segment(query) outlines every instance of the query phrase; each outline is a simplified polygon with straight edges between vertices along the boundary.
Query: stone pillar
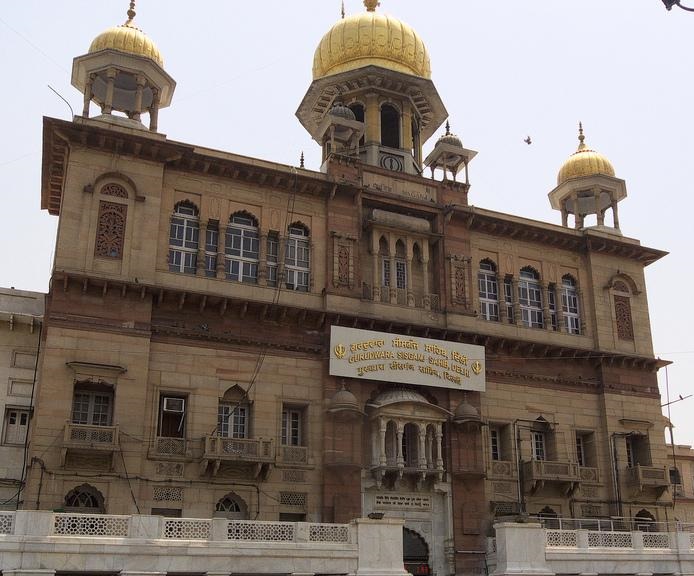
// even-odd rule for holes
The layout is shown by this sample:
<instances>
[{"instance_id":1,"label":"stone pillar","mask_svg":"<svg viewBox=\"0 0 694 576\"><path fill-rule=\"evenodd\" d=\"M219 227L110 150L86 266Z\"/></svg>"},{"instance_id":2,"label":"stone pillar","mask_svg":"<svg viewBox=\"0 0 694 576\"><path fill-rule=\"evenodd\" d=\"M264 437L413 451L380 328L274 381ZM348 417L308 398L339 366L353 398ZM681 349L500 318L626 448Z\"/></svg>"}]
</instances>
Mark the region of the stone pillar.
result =
<instances>
[{"instance_id":1,"label":"stone pillar","mask_svg":"<svg viewBox=\"0 0 694 576\"><path fill-rule=\"evenodd\" d=\"M514 319L514 323L520 326L521 322L521 313L519 300L518 279L514 277L512 280L512 298Z\"/></svg>"},{"instance_id":2,"label":"stone pillar","mask_svg":"<svg viewBox=\"0 0 694 576\"><path fill-rule=\"evenodd\" d=\"M156 132L158 128L158 116L160 97L159 91L156 89L152 89L153 96L151 105L149 109L150 121L150 131Z\"/></svg>"},{"instance_id":3,"label":"stone pillar","mask_svg":"<svg viewBox=\"0 0 694 576\"><path fill-rule=\"evenodd\" d=\"M402 111L401 120L402 128L401 132L402 136L401 147L402 149L411 150L413 149L412 120L411 111L408 105L404 105Z\"/></svg>"},{"instance_id":4,"label":"stone pillar","mask_svg":"<svg viewBox=\"0 0 694 576\"><path fill-rule=\"evenodd\" d=\"M578 306L580 333L585 335L586 329L586 315L584 312L585 308L583 304L583 290L577 287L576 290Z\"/></svg>"},{"instance_id":5,"label":"stone pillar","mask_svg":"<svg viewBox=\"0 0 694 576\"><path fill-rule=\"evenodd\" d=\"M221 218L218 227L218 239L217 252L216 275L217 279L225 279L225 256L226 234L226 225L222 226Z\"/></svg>"},{"instance_id":6,"label":"stone pillar","mask_svg":"<svg viewBox=\"0 0 694 576\"><path fill-rule=\"evenodd\" d=\"M620 226L619 223L618 208L618 204L616 200L612 200L613 222L613 227L619 230Z\"/></svg>"},{"instance_id":7,"label":"stone pillar","mask_svg":"<svg viewBox=\"0 0 694 576\"><path fill-rule=\"evenodd\" d=\"M93 83L95 76L94 74L90 74L87 80L84 93L84 98L83 111L82 116L87 119L89 116L90 105L92 96Z\"/></svg>"},{"instance_id":8,"label":"stone pillar","mask_svg":"<svg viewBox=\"0 0 694 576\"><path fill-rule=\"evenodd\" d=\"M418 426L418 468L420 469L427 468L426 447L426 429L425 425L420 423Z\"/></svg>"},{"instance_id":9,"label":"stone pillar","mask_svg":"<svg viewBox=\"0 0 694 576\"><path fill-rule=\"evenodd\" d=\"M568 212L565 207L561 209L562 225L562 226L567 227L568 227Z\"/></svg>"},{"instance_id":10,"label":"stone pillar","mask_svg":"<svg viewBox=\"0 0 694 576\"><path fill-rule=\"evenodd\" d=\"M396 436L396 455L397 453L396 462L397 466L401 468L404 467L404 459L402 447L403 439L404 427L402 423L398 421L397 425Z\"/></svg>"},{"instance_id":11,"label":"stone pillar","mask_svg":"<svg viewBox=\"0 0 694 576\"><path fill-rule=\"evenodd\" d=\"M196 259L196 275L200 276L204 276L206 272L206 256L205 258L206 236L208 223L200 221L199 228L198 247Z\"/></svg>"},{"instance_id":12,"label":"stone pillar","mask_svg":"<svg viewBox=\"0 0 694 576\"><path fill-rule=\"evenodd\" d=\"M555 286L555 303L557 319L557 328L559 332L567 332L567 331L564 319L563 300L563 289L560 284Z\"/></svg>"},{"instance_id":13,"label":"stone pillar","mask_svg":"<svg viewBox=\"0 0 694 576\"><path fill-rule=\"evenodd\" d=\"M498 523L493 526L496 532L497 564L494 576L506 576L522 574L531 574L535 576L548 575L554 575L547 564L545 551L546 547L546 539L544 530L539 523Z\"/></svg>"},{"instance_id":14,"label":"stone pillar","mask_svg":"<svg viewBox=\"0 0 694 576\"><path fill-rule=\"evenodd\" d=\"M358 542L358 554L357 569L353 576L408 576L403 564L403 531L404 521L399 519L387 518L376 520L360 518L352 521L352 525L356 527L356 542Z\"/></svg>"},{"instance_id":15,"label":"stone pillar","mask_svg":"<svg viewBox=\"0 0 694 576\"><path fill-rule=\"evenodd\" d=\"M283 234L278 234L278 247L277 284L279 288L285 283L286 277L285 265L285 261L287 246L287 236Z\"/></svg>"},{"instance_id":16,"label":"stone pillar","mask_svg":"<svg viewBox=\"0 0 694 576\"><path fill-rule=\"evenodd\" d=\"M367 94L364 113L365 125L365 144L380 144L380 110L377 94Z\"/></svg>"},{"instance_id":17,"label":"stone pillar","mask_svg":"<svg viewBox=\"0 0 694 576\"><path fill-rule=\"evenodd\" d=\"M397 278L395 258L394 254L395 250L391 246L391 253L389 257L390 267L389 292L389 302L392 304L397 304Z\"/></svg>"},{"instance_id":18,"label":"stone pillar","mask_svg":"<svg viewBox=\"0 0 694 576\"><path fill-rule=\"evenodd\" d=\"M543 282L540 284L541 288L542 297L543 319L544 329L552 331L552 327L551 316L549 306L549 286ZM556 295L555 297L555 309L556 307Z\"/></svg>"},{"instance_id":19,"label":"stone pillar","mask_svg":"<svg viewBox=\"0 0 694 576\"><path fill-rule=\"evenodd\" d=\"M437 453L436 462L436 466L437 470L443 470L442 435L442 424L437 422L436 427L436 455Z\"/></svg>"},{"instance_id":20,"label":"stone pillar","mask_svg":"<svg viewBox=\"0 0 694 576\"><path fill-rule=\"evenodd\" d=\"M504 278L500 274L496 273L497 291L497 299L499 311L499 320L503 323L507 323L509 319L508 320ZM479 301L479 294L477 294L477 301Z\"/></svg>"},{"instance_id":21,"label":"stone pillar","mask_svg":"<svg viewBox=\"0 0 694 576\"><path fill-rule=\"evenodd\" d=\"M258 271L257 282L259 286L267 286L267 250L268 236L266 232L259 235L259 252Z\"/></svg>"},{"instance_id":22,"label":"stone pillar","mask_svg":"<svg viewBox=\"0 0 694 576\"><path fill-rule=\"evenodd\" d=\"M141 117L143 92L146 80L144 76L138 75L136 79L137 84L134 109L132 117L135 120L140 121Z\"/></svg>"},{"instance_id":23,"label":"stone pillar","mask_svg":"<svg viewBox=\"0 0 694 576\"><path fill-rule=\"evenodd\" d=\"M379 430L380 434L380 441L379 448L380 446L379 455L379 464L384 467L387 463L386 446L386 439L387 425L386 420L380 419L380 426Z\"/></svg>"},{"instance_id":24,"label":"stone pillar","mask_svg":"<svg viewBox=\"0 0 694 576\"><path fill-rule=\"evenodd\" d=\"M406 266L406 299L408 307L413 307L416 305L415 298L412 286L412 268L413 252L412 247L410 242L408 241L407 251Z\"/></svg>"},{"instance_id":25,"label":"stone pillar","mask_svg":"<svg viewBox=\"0 0 694 576\"><path fill-rule=\"evenodd\" d=\"M107 85L105 99L102 109L102 114L111 114L113 105L113 101L115 82L115 78L118 72L113 68L109 68L107 71Z\"/></svg>"}]
</instances>

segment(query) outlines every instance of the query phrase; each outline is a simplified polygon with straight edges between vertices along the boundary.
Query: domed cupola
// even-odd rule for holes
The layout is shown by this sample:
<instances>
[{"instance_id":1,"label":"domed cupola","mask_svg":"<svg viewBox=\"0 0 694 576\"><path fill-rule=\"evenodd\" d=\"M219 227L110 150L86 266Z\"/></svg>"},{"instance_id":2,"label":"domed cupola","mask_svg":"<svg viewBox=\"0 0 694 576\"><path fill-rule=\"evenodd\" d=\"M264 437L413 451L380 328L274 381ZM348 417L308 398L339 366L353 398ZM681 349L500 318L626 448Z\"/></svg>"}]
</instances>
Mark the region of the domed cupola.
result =
<instances>
[{"instance_id":1,"label":"domed cupola","mask_svg":"<svg viewBox=\"0 0 694 576\"><path fill-rule=\"evenodd\" d=\"M134 25L136 2L132 1L127 12L127 20L123 25L111 27L100 34L92 41L87 54L73 59L72 84L84 94L83 117L88 118L92 100L101 107L101 115L97 119L141 129L141 114L150 113L150 130L157 131L158 110L169 105L175 88L175 81L164 71L162 55L154 42ZM120 111L121 116L113 114Z\"/></svg>"},{"instance_id":2,"label":"domed cupola","mask_svg":"<svg viewBox=\"0 0 694 576\"><path fill-rule=\"evenodd\" d=\"M321 39L315 51L313 62L313 80L297 112L297 117L316 141L324 147L323 169L327 170L326 161L336 149L325 150L326 130L326 118L334 117L333 106L337 102L353 111L356 121L363 124L363 135L359 137L358 149L352 153L364 163L395 171L421 175L422 167L421 146L438 128L448 115L431 79L431 68L429 56L423 41L413 28L392 16L376 12L377 0L364 0L366 12L342 17Z\"/></svg>"},{"instance_id":3,"label":"domed cupola","mask_svg":"<svg viewBox=\"0 0 694 576\"><path fill-rule=\"evenodd\" d=\"M615 171L608 158L592 149L586 144L582 123L579 123L578 149L562 164L557 177L557 186L548 194L552 208L562 211L562 226L568 226L568 215L573 215L575 229L591 228L614 234L620 234L617 203L627 196L625 181L615 177ZM608 209L612 210L613 226L605 226L605 215ZM586 218L595 214L597 224L587 227Z\"/></svg>"},{"instance_id":4,"label":"domed cupola","mask_svg":"<svg viewBox=\"0 0 694 576\"><path fill-rule=\"evenodd\" d=\"M443 172L443 179L446 180L448 171L450 171L455 182L457 174L462 165L465 169L465 180L468 184L468 163L477 155L476 151L465 149L460 138L456 135L450 132L450 125L447 120L445 134L439 137L432 151L427 157L424 162L425 166L429 167L431 171L431 177L434 178L435 170L440 168Z\"/></svg>"},{"instance_id":5,"label":"domed cupola","mask_svg":"<svg viewBox=\"0 0 694 576\"><path fill-rule=\"evenodd\" d=\"M355 395L348 390L347 390L343 382L341 389L334 394L329 403L328 412L336 416L351 418L357 417L364 414Z\"/></svg>"}]
</instances>

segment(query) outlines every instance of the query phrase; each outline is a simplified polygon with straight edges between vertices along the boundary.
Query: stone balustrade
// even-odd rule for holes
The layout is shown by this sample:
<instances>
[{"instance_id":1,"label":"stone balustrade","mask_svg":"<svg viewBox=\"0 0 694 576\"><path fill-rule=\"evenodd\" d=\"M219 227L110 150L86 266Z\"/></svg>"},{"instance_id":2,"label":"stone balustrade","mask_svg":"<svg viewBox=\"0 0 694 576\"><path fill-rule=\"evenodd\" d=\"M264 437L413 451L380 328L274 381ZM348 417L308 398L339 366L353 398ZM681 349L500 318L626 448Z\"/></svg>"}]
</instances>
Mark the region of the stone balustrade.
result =
<instances>
[{"instance_id":1,"label":"stone balustrade","mask_svg":"<svg viewBox=\"0 0 694 576\"><path fill-rule=\"evenodd\" d=\"M402 548L402 521L395 519L357 519L348 524L272 522L229 520L221 518L171 518L143 515L101 515L36 511L0 512L0 570L3 575L53 574L69 565L71 573L95 571L124 574L130 572L215 574L246 573L359 574L371 576L408 576L403 567ZM26 554L28 545L32 554ZM233 566L228 562L233 556Z\"/></svg>"}]
</instances>

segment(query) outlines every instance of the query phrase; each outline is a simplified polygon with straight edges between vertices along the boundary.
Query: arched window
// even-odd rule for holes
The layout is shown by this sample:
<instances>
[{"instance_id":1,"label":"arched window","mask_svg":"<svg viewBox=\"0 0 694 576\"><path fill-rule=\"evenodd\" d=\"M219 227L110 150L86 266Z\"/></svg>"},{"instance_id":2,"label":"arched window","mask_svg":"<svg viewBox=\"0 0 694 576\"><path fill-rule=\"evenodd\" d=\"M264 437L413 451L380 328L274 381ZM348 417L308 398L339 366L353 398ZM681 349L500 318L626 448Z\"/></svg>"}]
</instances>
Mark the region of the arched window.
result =
<instances>
[{"instance_id":1,"label":"arched window","mask_svg":"<svg viewBox=\"0 0 694 576\"><path fill-rule=\"evenodd\" d=\"M393 106L389 104L384 104L381 108L381 145L393 148L400 148L400 115L397 109Z\"/></svg>"},{"instance_id":2,"label":"arched window","mask_svg":"<svg viewBox=\"0 0 694 576\"><path fill-rule=\"evenodd\" d=\"M308 292L310 283L310 236L308 228L300 223L294 223L289 226L288 231L287 246L285 258L286 288L291 290Z\"/></svg>"},{"instance_id":3,"label":"arched window","mask_svg":"<svg viewBox=\"0 0 694 576\"><path fill-rule=\"evenodd\" d=\"M225 392L218 405L218 416L217 435L221 437L230 438L247 438L249 434L249 429L250 411L245 392L238 386L233 386Z\"/></svg>"},{"instance_id":4,"label":"arched window","mask_svg":"<svg viewBox=\"0 0 694 576\"><path fill-rule=\"evenodd\" d=\"M562 276L561 294L562 310L566 329L569 334L580 334L580 320L579 305L577 289L577 285L575 279L569 275Z\"/></svg>"},{"instance_id":5,"label":"arched window","mask_svg":"<svg viewBox=\"0 0 694 576\"><path fill-rule=\"evenodd\" d=\"M484 319L492 321L499 321L499 306L498 283L496 273L496 266L491 260L485 259L480 262L480 268L478 274L479 300L480 302L480 316Z\"/></svg>"},{"instance_id":6,"label":"arched window","mask_svg":"<svg viewBox=\"0 0 694 576\"><path fill-rule=\"evenodd\" d=\"M364 106L360 103L356 102L347 106L351 109L355 116L355 119L360 122L364 122L365 118ZM362 135L359 141L359 146L364 146L365 137Z\"/></svg>"},{"instance_id":7,"label":"arched window","mask_svg":"<svg viewBox=\"0 0 694 576\"><path fill-rule=\"evenodd\" d=\"M230 519L248 519L247 507L244 501L240 497L233 493L228 493L216 503L214 516Z\"/></svg>"},{"instance_id":8,"label":"arched window","mask_svg":"<svg viewBox=\"0 0 694 576\"><path fill-rule=\"evenodd\" d=\"M631 310L631 301L632 291L626 281L620 280L615 280L612 285L613 298L617 328L617 335L620 340L634 340L633 322Z\"/></svg>"},{"instance_id":9,"label":"arched window","mask_svg":"<svg viewBox=\"0 0 694 576\"><path fill-rule=\"evenodd\" d=\"M258 223L254 216L245 212L237 212L231 216L226 232L225 245L225 268L226 278L240 282L253 283L257 282L259 247Z\"/></svg>"},{"instance_id":10,"label":"arched window","mask_svg":"<svg viewBox=\"0 0 694 576\"><path fill-rule=\"evenodd\" d=\"M103 495L95 488L88 484L82 484L69 492L65 497L64 505L66 509L77 512L97 514L105 512Z\"/></svg>"},{"instance_id":11,"label":"arched window","mask_svg":"<svg viewBox=\"0 0 694 576\"><path fill-rule=\"evenodd\" d=\"M191 201L184 200L175 205L170 227L169 252L169 271L196 274L197 256L199 237L199 213L197 207Z\"/></svg>"},{"instance_id":12,"label":"arched window","mask_svg":"<svg viewBox=\"0 0 694 576\"><path fill-rule=\"evenodd\" d=\"M524 326L536 328L543 328L544 324L542 305L542 293L539 281L539 274L533 269L529 267L520 270L520 275L518 288L519 292L519 302L521 314L521 321Z\"/></svg>"}]
</instances>

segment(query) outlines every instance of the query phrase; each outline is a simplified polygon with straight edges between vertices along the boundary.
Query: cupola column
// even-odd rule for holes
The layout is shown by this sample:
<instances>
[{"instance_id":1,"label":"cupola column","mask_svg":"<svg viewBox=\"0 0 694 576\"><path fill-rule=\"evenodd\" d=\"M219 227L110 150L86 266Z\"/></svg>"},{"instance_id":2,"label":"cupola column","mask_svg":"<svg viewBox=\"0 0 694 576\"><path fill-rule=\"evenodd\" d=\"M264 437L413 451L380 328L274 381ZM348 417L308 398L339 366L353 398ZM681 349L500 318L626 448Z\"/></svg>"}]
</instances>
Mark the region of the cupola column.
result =
<instances>
[{"instance_id":1,"label":"cupola column","mask_svg":"<svg viewBox=\"0 0 694 576\"><path fill-rule=\"evenodd\" d=\"M135 109L132 118L135 120L140 121L142 109L142 105L144 88L146 81L145 77L139 74L136 78L137 85L135 97Z\"/></svg>"},{"instance_id":2,"label":"cupola column","mask_svg":"<svg viewBox=\"0 0 694 576\"><path fill-rule=\"evenodd\" d=\"M436 424L436 468L441 471L443 470L442 441L443 436L442 431L442 424L438 421Z\"/></svg>"},{"instance_id":3,"label":"cupola column","mask_svg":"<svg viewBox=\"0 0 694 576\"><path fill-rule=\"evenodd\" d=\"M387 423L383 418L379 418L379 451L378 462L380 466L385 466L387 463L386 447L386 443Z\"/></svg>"},{"instance_id":4,"label":"cupola column","mask_svg":"<svg viewBox=\"0 0 694 576\"><path fill-rule=\"evenodd\" d=\"M617 200L612 200L611 206L612 204L613 220L613 227L619 230L620 229L618 213L618 205Z\"/></svg>"},{"instance_id":5,"label":"cupola column","mask_svg":"<svg viewBox=\"0 0 694 576\"><path fill-rule=\"evenodd\" d=\"M405 463L404 458L402 446L403 442L404 426L403 422L397 421L396 440L396 451L397 456L396 459L396 463L399 468L403 468Z\"/></svg>"},{"instance_id":6,"label":"cupola column","mask_svg":"<svg viewBox=\"0 0 694 576\"><path fill-rule=\"evenodd\" d=\"M159 103L160 95L159 90L153 89L153 94L152 103L149 109L150 121L150 125L149 127L150 131L156 132L158 128L158 119Z\"/></svg>"},{"instance_id":7,"label":"cupola column","mask_svg":"<svg viewBox=\"0 0 694 576\"><path fill-rule=\"evenodd\" d=\"M427 469L426 444L426 426L422 423L417 424L418 434L418 469Z\"/></svg>"},{"instance_id":8,"label":"cupola column","mask_svg":"<svg viewBox=\"0 0 694 576\"><path fill-rule=\"evenodd\" d=\"M87 79L85 86L84 93L83 114L82 114L84 118L88 118L89 116L90 105L92 97L93 85L95 74L90 74Z\"/></svg>"},{"instance_id":9,"label":"cupola column","mask_svg":"<svg viewBox=\"0 0 694 576\"><path fill-rule=\"evenodd\" d=\"M106 94L104 104L102 111L103 114L111 114L113 107L113 100L115 83L115 79L118 71L114 68L109 68L107 71L107 81Z\"/></svg>"},{"instance_id":10,"label":"cupola column","mask_svg":"<svg viewBox=\"0 0 694 576\"><path fill-rule=\"evenodd\" d=\"M401 128L402 140L401 145L402 149L409 150L414 158L412 128L412 113L410 108L407 104L403 103L401 116L402 130Z\"/></svg>"}]
</instances>

